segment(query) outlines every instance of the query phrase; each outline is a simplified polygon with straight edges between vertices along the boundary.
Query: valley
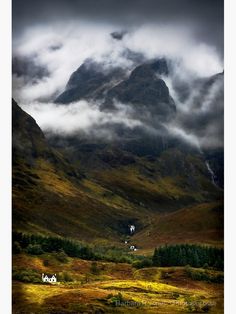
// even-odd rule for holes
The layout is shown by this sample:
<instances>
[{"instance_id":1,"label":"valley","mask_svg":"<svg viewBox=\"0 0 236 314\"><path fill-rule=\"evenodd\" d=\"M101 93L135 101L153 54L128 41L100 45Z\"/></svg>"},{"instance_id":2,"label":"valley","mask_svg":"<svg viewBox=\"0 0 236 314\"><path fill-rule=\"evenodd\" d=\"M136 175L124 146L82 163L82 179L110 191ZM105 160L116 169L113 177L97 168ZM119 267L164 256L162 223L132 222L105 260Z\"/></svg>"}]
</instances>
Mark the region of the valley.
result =
<instances>
[{"instance_id":1,"label":"valley","mask_svg":"<svg viewBox=\"0 0 236 314\"><path fill-rule=\"evenodd\" d=\"M223 223L224 219L223 198L223 149L199 146L172 131L170 125L178 120L179 109L165 81L169 73L169 60L157 59L136 66L127 73L118 68L104 71L104 65L87 59L70 77L64 91L55 99L53 106L63 113L68 108L68 112L78 112L89 104L99 117L89 130L76 129L70 134L64 134L49 128L42 130L35 119L13 100L13 169L12 173L13 219L13 287L14 313L43 313L47 314L82 313L191 313L223 313ZM199 89L193 103L193 110L202 110L201 105L213 86L222 84L223 73L197 81ZM163 265L154 264L154 249L166 250ZM42 273L58 274L58 283L42 283ZM175 259L169 255L168 249L179 250ZM215 101L216 105L222 101L221 88ZM205 263L209 254L214 262ZM184 116L186 126L190 117ZM172 259L172 264L167 263Z\"/></svg>"}]
</instances>

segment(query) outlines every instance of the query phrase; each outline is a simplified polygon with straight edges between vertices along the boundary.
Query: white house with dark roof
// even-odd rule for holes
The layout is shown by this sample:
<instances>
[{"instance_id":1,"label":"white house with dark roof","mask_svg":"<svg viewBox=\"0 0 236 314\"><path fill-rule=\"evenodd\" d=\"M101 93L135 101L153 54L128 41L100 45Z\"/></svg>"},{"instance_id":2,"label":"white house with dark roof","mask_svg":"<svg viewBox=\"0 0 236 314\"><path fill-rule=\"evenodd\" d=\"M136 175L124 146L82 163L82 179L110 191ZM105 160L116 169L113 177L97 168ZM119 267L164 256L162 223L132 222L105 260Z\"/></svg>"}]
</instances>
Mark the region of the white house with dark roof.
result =
<instances>
[{"instance_id":1,"label":"white house with dark roof","mask_svg":"<svg viewBox=\"0 0 236 314\"><path fill-rule=\"evenodd\" d=\"M57 279L56 274L51 275L51 276L46 274L46 276L43 272L42 277L42 281L45 282L52 283L56 283L57 281Z\"/></svg>"}]
</instances>

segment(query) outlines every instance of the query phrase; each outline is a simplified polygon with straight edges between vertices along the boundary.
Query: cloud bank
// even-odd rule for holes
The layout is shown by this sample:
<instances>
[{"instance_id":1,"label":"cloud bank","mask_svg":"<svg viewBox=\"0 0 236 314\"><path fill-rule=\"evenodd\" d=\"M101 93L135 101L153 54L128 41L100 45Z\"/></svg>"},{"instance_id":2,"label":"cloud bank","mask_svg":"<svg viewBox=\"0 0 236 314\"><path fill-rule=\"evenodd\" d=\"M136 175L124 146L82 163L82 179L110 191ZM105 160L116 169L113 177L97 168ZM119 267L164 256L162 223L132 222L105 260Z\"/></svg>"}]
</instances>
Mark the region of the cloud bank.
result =
<instances>
[{"instance_id":1,"label":"cloud bank","mask_svg":"<svg viewBox=\"0 0 236 314\"><path fill-rule=\"evenodd\" d=\"M63 136L69 136L78 133L99 138L104 138L108 140L114 139L117 135L112 130L111 126L117 125L117 126L121 125L129 129L132 129L136 127L140 127L144 124L139 120L135 118L134 109L129 106L118 103L116 105L116 112L105 112L100 110L100 104L89 102L83 100L81 101L75 102L68 105L58 105L54 103L42 103L36 102L29 105L22 105L22 108L34 117L43 130L48 133L52 133Z\"/></svg>"},{"instance_id":2,"label":"cloud bank","mask_svg":"<svg viewBox=\"0 0 236 314\"><path fill-rule=\"evenodd\" d=\"M117 30L114 25L93 24L85 23L56 24L52 26L35 27L28 30L13 43L13 53L14 57L27 63L35 64L49 74L39 78L32 77L33 84L23 77L30 74L21 75L14 68L13 81L13 96L21 102L30 102L40 100L53 101L58 94L62 92L72 72L76 70L88 57L98 62L103 62L109 67L119 67L127 69L134 67L134 62L127 57L127 51L142 54L146 60L160 57L164 57L174 60L181 65L181 75L190 76L206 77L222 71L223 65L221 58L217 52L216 48L194 40L191 32L185 28L176 25L168 26L153 24L129 29L120 41L109 35Z\"/></svg>"},{"instance_id":3,"label":"cloud bank","mask_svg":"<svg viewBox=\"0 0 236 314\"><path fill-rule=\"evenodd\" d=\"M196 38L192 29L184 27L179 24L146 23L139 26L128 26L125 30L113 24L72 21L68 23L58 22L49 24L33 26L14 39L13 46L13 55L17 65L13 69L13 96L26 111L33 116L44 131L66 136L78 133L113 140L117 135L116 126L121 126L130 130L142 128L147 132L160 134L164 131L200 149L207 147L214 148L223 147L223 85L222 80L218 80L205 92L203 87L206 80L211 76L223 71L223 60L216 47L205 43ZM151 118L144 119L148 114L137 112L134 107L124 104L117 103L115 112L101 111L101 103L83 100L67 105L55 105L54 100L63 91L71 74L88 58L103 64L104 70L117 67L124 69L128 73L141 62L163 57L171 60L169 77L163 77L175 102L177 109L176 117L169 123L161 124ZM123 35L117 37L114 33Z\"/></svg>"}]
</instances>

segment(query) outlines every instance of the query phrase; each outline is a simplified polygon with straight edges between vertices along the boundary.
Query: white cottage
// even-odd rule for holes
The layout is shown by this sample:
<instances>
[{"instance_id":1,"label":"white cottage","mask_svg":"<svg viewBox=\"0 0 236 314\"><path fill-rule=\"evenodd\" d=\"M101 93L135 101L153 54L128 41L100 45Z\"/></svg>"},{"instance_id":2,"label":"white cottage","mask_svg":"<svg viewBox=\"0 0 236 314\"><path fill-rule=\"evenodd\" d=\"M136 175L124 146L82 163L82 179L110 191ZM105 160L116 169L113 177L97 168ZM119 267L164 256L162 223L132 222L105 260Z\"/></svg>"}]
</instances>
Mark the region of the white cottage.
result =
<instances>
[{"instance_id":1,"label":"white cottage","mask_svg":"<svg viewBox=\"0 0 236 314\"><path fill-rule=\"evenodd\" d=\"M44 275L44 272L42 275L42 280L43 282L56 283L57 281L57 279L56 274L52 275L53 276Z\"/></svg>"}]
</instances>

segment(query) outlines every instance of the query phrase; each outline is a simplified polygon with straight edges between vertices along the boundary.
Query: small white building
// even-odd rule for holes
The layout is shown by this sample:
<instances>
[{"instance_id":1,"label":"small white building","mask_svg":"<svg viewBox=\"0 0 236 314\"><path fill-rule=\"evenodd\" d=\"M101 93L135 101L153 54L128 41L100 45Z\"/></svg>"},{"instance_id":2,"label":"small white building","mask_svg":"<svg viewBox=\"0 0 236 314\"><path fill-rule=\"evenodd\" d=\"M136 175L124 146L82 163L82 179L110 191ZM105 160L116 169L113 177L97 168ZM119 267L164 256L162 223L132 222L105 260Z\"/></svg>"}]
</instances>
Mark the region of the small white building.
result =
<instances>
[{"instance_id":1,"label":"small white building","mask_svg":"<svg viewBox=\"0 0 236 314\"><path fill-rule=\"evenodd\" d=\"M45 276L43 272L42 277L42 281L45 282L52 283L56 283L57 281L57 279L56 274L51 275L53 276L46 275Z\"/></svg>"}]
</instances>

